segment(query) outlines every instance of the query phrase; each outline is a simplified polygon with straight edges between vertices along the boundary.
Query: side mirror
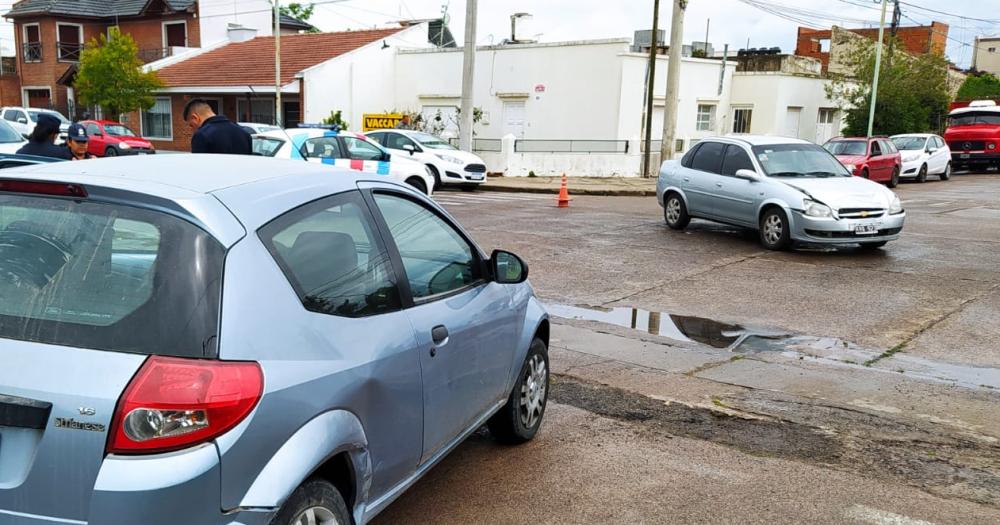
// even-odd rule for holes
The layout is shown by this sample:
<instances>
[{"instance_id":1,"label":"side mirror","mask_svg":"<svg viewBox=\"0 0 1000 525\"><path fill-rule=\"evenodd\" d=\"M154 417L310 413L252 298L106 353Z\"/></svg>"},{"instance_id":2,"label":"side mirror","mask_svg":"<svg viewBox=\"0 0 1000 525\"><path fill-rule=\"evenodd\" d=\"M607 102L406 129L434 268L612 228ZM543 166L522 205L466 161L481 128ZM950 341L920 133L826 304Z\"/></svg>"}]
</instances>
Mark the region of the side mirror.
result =
<instances>
[{"instance_id":1,"label":"side mirror","mask_svg":"<svg viewBox=\"0 0 1000 525\"><path fill-rule=\"evenodd\" d=\"M102 137L103 135L103 133L99 132L94 132L96 133L92 133L91 136L96 137Z\"/></svg>"},{"instance_id":2,"label":"side mirror","mask_svg":"<svg viewBox=\"0 0 1000 525\"><path fill-rule=\"evenodd\" d=\"M19 117L18 119L17 117L17 122L21 124L27 124L27 119L23 117Z\"/></svg>"},{"instance_id":3,"label":"side mirror","mask_svg":"<svg viewBox=\"0 0 1000 525\"><path fill-rule=\"evenodd\" d=\"M756 172L752 170L748 169L740 169L735 172L734 176L737 178L749 181L750 182L759 182L761 179L760 175Z\"/></svg>"},{"instance_id":4,"label":"side mirror","mask_svg":"<svg viewBox=\"0 0 1000 525\"><path fill-rule=\"evenodd\" d=\"M402 146L402 149L409 152L411 156L414 155L415 151L416 151L414 146L410 144L406 144Z\"/></svg>"},{"instance_id":5,"label":"side mirror","mask_svg":"<svg viewBox=\"0 0 1000 525\"><path fill-rule=\"evenodd\" d=\"M490 258L490 262L493 273L494 279L497 283L504 284L517 284L526 281L528 277L528 267L526 263L516 255L512 253L500 250L494 250Z\"/></svg>"},{"instance_id":6,"label":"side mirror","mask_svg":"<svg viewBox=\"0 0 1000 525\"><path fill-rule=\"evenodd\" d=\"M931 154L935 153L938 149L938 148L933 147L929 147L926 149L926 153Z\"/></svg>"}]
</instances>

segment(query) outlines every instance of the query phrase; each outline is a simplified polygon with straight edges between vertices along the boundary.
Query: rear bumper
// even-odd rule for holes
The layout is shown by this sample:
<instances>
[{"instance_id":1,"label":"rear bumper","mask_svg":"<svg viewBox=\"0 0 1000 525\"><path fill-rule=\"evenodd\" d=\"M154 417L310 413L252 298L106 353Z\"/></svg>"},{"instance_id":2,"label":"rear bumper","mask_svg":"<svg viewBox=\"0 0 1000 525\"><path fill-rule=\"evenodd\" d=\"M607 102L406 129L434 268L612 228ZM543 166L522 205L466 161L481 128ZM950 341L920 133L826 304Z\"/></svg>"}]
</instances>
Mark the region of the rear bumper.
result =
<instances>
[{"instance_id":1,"label":"rear bumper","mask_svg":"<svg viewBox=\"0 0 1000 525\"><path fill-rule=\"evenodd\" d=\"M878 242L898 239L905 222L905 213L894 215L885 215L881 217L871 219L847 219L817 218L808 217L799 212L793 212L791 238L796 241L821 244L855 244L863 242ZM855 226L877 223L878 233L874 234L855 234Z\"/></svg>"}]
</instances>

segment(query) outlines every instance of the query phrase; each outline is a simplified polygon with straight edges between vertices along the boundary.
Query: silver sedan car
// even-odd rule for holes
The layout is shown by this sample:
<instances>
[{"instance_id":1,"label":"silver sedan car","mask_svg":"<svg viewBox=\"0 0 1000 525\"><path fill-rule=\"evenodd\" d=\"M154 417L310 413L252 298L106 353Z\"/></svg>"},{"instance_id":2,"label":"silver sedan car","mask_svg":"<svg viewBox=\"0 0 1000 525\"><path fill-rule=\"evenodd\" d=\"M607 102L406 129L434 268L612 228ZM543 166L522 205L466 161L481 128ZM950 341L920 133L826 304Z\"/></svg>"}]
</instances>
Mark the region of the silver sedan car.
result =
<instances>
[{"instance_id":1,"label":"silver sedan car","mask_svg":"<svg viewBox=\"0 0 1000 525\"><path fill-rule=\"evenodd\" d=\"M776 137L740 136L704 139L678 160L663 162L658 180L657 198L663 208L666 224L673 229L683 229L695 217L758 230L763 247L774 250L786 249L797 243L822 244L858 244L863 248L878 248L899 237L905 221L905 214L900 199L892 191L877 183L851 175L844 166L824 149L807 141Z\"/></svg>"}]
</instances>

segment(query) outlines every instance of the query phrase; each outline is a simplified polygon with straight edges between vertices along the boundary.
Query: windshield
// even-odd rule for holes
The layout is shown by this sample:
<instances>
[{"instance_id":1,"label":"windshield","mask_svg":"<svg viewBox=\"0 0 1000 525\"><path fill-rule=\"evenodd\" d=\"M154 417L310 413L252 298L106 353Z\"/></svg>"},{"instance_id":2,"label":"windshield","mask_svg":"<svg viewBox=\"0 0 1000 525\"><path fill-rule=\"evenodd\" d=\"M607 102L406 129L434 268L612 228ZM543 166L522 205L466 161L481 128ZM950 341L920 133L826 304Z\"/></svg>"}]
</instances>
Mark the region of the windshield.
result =
<instances>
[{"instance_id":1,"label":"windshield","mask_svg":"<svg viewBox=\"0 0 1000 525\"><path fill-rule=\"evenodd\" d=\"M815 144L779 144L775 145L754 146L753 151L766 174L773 177L847 177L852 176L841 163L827 151Z\"/></svg>"},{"instance_id":2,"label":"windshield","mask_svg":"<svg viewBox=\"0 0 1000 525\"><path fill-rule=\"evenodd\" d=\"M892 139L892 141L899 150L920 150L924 149L927 141L926 137L897 137Z\"/></svg>"},{"instance_id":3,"label":"windshield","mask_svg":"<svg viewBox=\"0 0 1000 525\"><path fill-rule=\"evenodd\" d=\"M0 338L113 351L198 357L212 354L217 335L224 248L207 233L182 219L160 212L125 205L96 203L91 201L0 193Z\"/></svg>"},{"instance_id":4,"label":"windshield","mask_svg":"<svg viewBox=\"0 0 1000 525\"><path fill-rule=\"evenodd\" d=\"M434 135L427 133L413 133L408 135L411 138L418 142L422 146L432 149L452 150L456 150L458 149L443 139Z\"/></svg>"},{"instance_id":5,"label":"windshield","mask_svg":"<svg viewBox=\"0 0 1000 525\"><path fill-rule=\"evenodd\" d=\"M131 130L123 125L119 124L108 124L104 126L104 127L107 134L112 136L131 137L136 137L135 133Z\"/></svg>"},{"instance_id":6,"label":"windshield","mask_svg":"<svg viewBox=\"0 0 1000 525\"><path fill-rule=\"evenodd\" d=\"M992 111L983 111L981 112L967 112L955 115L949 117L949 126L982 125L982 124L991 125L1000 125L1000 112Z\"/></svg>"},{"instance_id":7,"label":"windshield","mask_svg":"<svg viewBox=\"0 0 1000 525\"><path fill-rule=\"evenodd\" d=\"M867 146L866 141L832 141L825 144L823 147L833 155L858 156L864 156L867 152Z\"/></svg>"},{"instance_id":8,"label":"windshield","mask_svg":"<svg viewBox=\"0 0 1000 525\"><path fill-rule=\"evenodd\" d=\"M63 124L71 124L71 121L70 121L60 113L56 111L44 111L40 112L53 116L59 120ZM36 120L34 117L32 120Z\"/></svg>"},{"instance_id":9,"label":"windshield","mask_svg":"<svg viewBox=\"0 0 1000 525\"><path fill-rule=\"evenodd\" d=\"M4 120L0 120L0 143L19 143L24 141L23 137Z\"/></svg>"}]
</instances>

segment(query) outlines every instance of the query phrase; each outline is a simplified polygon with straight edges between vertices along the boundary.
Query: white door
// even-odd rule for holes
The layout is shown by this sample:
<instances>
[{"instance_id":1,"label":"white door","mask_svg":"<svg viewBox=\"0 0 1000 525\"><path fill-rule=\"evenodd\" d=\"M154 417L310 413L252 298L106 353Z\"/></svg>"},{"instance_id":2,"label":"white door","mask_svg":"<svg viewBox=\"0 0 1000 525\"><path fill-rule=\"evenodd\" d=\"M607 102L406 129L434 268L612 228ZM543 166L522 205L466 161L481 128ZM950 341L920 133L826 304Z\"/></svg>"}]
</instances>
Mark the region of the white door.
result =
<instances>
[{"instance_id":1,"label":"white door","mask_svg":"<svg viewBox=\"0 0 1000 525\"><path fill-rule=\"evenodd\" d=\"M525 119L525 105L524 101L505 101L503 104L503 128L502 135L511 134L520 139L524 137Z\"/></svg>"},{"instance_id":2,"label":"white door","mask_svg":"<svg viewBox=\"0 0 1000 525\"><path fill-rule=\"evenodd\" d=\"M802 108L800 107L788 107L787 109L784 133L785 137L798 138L799 136L799 127Z\"/></svg>"},{"instance_id":3,"label":"white door","mask_svg":"<svg viewBox=\"0 0 1000 525\"><path fill-rule=\"evenodd\" d=\"M832 108L820 108L818 112L816 134L816 138L815 142L818 144L824 144L834 136L833 124L834 116L836 110Z\"/></svg>"}]
</instances>

